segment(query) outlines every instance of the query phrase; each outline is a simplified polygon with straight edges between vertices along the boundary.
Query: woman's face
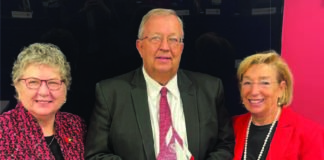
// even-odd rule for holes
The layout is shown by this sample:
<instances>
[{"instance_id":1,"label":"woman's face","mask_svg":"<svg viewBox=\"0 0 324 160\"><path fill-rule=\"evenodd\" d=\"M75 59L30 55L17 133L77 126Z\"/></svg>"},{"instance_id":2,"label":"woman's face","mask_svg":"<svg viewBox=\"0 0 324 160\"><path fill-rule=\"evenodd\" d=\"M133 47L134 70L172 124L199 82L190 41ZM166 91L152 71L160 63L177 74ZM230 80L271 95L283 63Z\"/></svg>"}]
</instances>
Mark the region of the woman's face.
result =
<instances>
[{"instance_id":1,"label":"woman's face","mask_svg":"<svg viewBox=\"0 0 324 160\"><path fill-rule=\"evenodd\" d=\"M55 115L56 113L65 102L66 100L67 90L66 86L64 82L61 83L61 77L59 73L59 69L47 65L31 64L24 70L22 75L20 79L30 79L28 80L19 80L15 85L16 90L18 94L18 98L22 103L25 108L34 116L37 118L44 118ZM55 86L61 86L54 90L48 88L49 85L55 88ZM39 88L34 86L37 86L37 79L41 80ZM27 82L29 85L29 89L27 86ZM51 80L49 81L43 81L45 80ZM58 82L58 85L55 83ZM33 86L32 89L30 87Z\"/></svg>"},{"instance_id":2,"label":"woman's face","mask_svg":"<svg viewBox=\"0 0 324 160\"><path fill-rule=\"evenodd\" d=\"M273 66L266 64L255 64L250 67L243 75L241 86L241 97L246 108L250 112L255 115L263 116L267 116L272 113L276 111L276 107L278 107L277 103L279 97L282 97L286 83L283 81L279 83L277 79L277 72Z\"/></svg>"}]
</instances>

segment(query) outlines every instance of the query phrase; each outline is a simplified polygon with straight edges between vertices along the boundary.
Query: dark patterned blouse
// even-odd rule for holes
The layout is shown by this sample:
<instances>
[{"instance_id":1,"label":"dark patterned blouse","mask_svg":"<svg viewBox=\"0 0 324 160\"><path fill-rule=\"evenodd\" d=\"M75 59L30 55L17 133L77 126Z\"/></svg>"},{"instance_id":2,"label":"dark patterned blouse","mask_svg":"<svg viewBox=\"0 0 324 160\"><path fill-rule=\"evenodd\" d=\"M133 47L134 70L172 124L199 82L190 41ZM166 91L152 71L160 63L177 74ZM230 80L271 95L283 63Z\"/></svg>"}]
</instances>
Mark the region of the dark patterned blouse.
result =
<instances>
[{"instance_id":1,"label":"dark patterned blouse","mask_svg":"<svg viewBox=\"0 0 324 160\"><path fill-rule=\"evenodd\" d=\"M11 159L18 160L16 159L49 160L54 160L55 158L47 144L41 128L34 117L19 103L16 108L10 111L3 113L0 117L0 159ZM84 159L85 124L80 117L69 113L61 112L57 112L55 119L55 138L60 147L62 153L65 160L80 160Z\"/></svg>"}]
</instances>

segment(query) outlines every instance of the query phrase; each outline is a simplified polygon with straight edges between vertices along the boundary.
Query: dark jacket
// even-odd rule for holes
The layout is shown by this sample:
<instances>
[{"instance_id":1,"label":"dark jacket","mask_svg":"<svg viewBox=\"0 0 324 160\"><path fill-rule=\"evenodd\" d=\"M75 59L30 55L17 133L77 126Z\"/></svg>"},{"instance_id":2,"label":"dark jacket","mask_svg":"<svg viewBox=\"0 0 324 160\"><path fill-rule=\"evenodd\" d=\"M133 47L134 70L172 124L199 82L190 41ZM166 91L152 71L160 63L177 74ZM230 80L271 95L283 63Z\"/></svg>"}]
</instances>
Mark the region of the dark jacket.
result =
<instances>
[{"instance_id":1,"label":"dark jacket","mask_svg":"<svg viewBox=\"0 0 324 160\"><path fill-rule=\"evenodd\" d=\"M96 87L96 105L94 109L90 123L86 145L86 159L127 160L152 160L156 159L154 148L154 142L149 111L148 98L146 84L141 67L136 70L118 77L99 82ZM220 79L204 74L181 70L180 69L177 75L180 94L183 105L183 110L185 117L186 129L189 149L196 160L207 160L218 159L225 160L232 159L233 153L234 141L233 130L230 118L227 116L224 104L224 96L222 84Z\"/></svg>"}]
</instances>

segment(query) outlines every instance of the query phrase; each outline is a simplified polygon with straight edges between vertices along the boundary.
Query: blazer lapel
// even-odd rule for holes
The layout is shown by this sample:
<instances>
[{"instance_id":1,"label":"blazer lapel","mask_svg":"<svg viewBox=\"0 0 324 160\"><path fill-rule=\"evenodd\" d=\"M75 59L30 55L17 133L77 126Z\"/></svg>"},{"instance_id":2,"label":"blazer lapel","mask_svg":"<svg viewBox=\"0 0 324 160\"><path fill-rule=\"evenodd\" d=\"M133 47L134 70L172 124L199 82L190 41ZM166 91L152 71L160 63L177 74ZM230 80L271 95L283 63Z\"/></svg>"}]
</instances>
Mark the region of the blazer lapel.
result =
<instances>
[{"instance_id":1,"label":"blazer lapel","mask_svg":"<svg viewBox=\"0 0 324 160\"><path fill-rule=\"evenodd\" d=\"M235 155L234 159L237 160L241 160L242 158L245 145L246 133L249 123L249 122L251 115L252 114L248 113L243 115L236 120L236 124L234 125L235 135L236 136L235 141L235 149L234 151Z\"/></svg>"},{"instance_id":2,"label":"blazer lapel","mask_svg":"<svg viewBox=\"0 0 324 160\"><path fill-rule=\"evenodd\" d=\"M275 131L274 137L273 137L270 148L268 153L267 160L273 160L280 159L284 159L283 155L285 155L285 152L290 152L287 150L287 146L289 146L290 140L293 132L293 128L291 124L294 122L289 119L290 117L290 111L288 111L292 108L283 108L282 111L282 113L279 119L277 128Z\"/></svg>"},{"instance_id":3,"label":"blazer lapel","mask_svg":"<svg viewBox=\"0 0 324 160\"><path fill-rule=\"evenodd\" d=\"M147 95L146 85L143 74L141 69L137 69L133 78L132 83L134 87L131 91L131 93L133 101L135 113L140 131L145 154L147 159L151 160L155 160L157 158L155 157L154 144L152 130L149 112L149 109Z\"/></svg>"},{"instance_id":4,"label":"blazer lapel","mask_svg":"<svg viewBox=\"0 0 324 160\"><path fill-rule=\"evenodd\" d=\"M183 105L183 109L185 118L187 137L188 141L189 150L192 154L195 157L199 157L199 139L200 135L199 130L199 123L197 103L196 99L197 99L196 91L192 84L192 83L188 77L180 70L178 73L178 84L181 97Z\"/></svg>"}]
</instances>

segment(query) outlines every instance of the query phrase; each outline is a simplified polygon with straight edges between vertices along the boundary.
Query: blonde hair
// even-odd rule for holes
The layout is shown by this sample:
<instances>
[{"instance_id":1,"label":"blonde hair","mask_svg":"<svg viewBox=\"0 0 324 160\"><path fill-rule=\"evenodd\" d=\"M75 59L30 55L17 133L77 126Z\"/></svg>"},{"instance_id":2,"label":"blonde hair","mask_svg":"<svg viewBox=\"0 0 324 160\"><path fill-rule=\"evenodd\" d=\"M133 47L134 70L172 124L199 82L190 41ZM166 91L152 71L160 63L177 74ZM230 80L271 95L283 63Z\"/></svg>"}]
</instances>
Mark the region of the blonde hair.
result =
<instances>
[{"instance_id":1,"label":"blonde hair","mask_svg":"<svg viewBox=\"0 0 324 160\"><path fill-rule=\"evenodd\" d=\"M16 84L21 77L24 71L29 65L33 64L44 65L48 65L53 67L57 67L59 70L61 78L67 87L68 90L69 88L72 80L71 73L70 74L71 70L69 63L67 61L65 56L58 47L52 44L40 43L34 43L23 49L19 54L16 61L14 62L12 72L12 81L13 85Z\"/></svg>"},{"instance_id":2,"label":"blonde hair","mask_svg":"<svg viewBox=\"0 0 324 160\"><path fill-rule=\"evenodd\" d=\"M183 23L182 21L175 11L171 9L155 8L157 9L153 9L151 10L146 14L144 15L140 24L138 32L138 39L144 38L141 36L143 36L144 28L145 23L149 20L150 17L155 16L168 16L173 15L177 17L179 22L181 26L182 34L181 32L182 36L181 38L183 39L184 38Z\"/></svg>"},{"instance_id":3,"label":"blonde hair","mask_svg":"<svg viewBox=\"0 0 324 160\"><path fill-rule=\"evenodd\" d=\"M287 64L280 56L276 51L270 50L271 51L267 51L254 54L245 58L240 64L238 68L237 75L237 77L239 81L240 91L241 89L241 83L243 76L245 73L252 65L257 64L266 64L270 65L274 67L277 73L277 79L278 83L284 81L286 84L285 90L283 96L279 98L278 102L281 106L285 105L289 105L291 103L293 95L293 77L288 65Z\"/></svg>"}]
</instances>

